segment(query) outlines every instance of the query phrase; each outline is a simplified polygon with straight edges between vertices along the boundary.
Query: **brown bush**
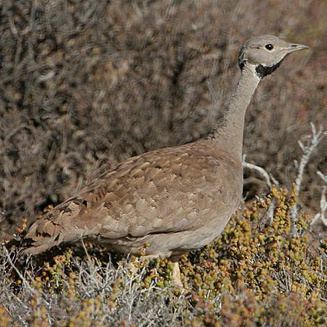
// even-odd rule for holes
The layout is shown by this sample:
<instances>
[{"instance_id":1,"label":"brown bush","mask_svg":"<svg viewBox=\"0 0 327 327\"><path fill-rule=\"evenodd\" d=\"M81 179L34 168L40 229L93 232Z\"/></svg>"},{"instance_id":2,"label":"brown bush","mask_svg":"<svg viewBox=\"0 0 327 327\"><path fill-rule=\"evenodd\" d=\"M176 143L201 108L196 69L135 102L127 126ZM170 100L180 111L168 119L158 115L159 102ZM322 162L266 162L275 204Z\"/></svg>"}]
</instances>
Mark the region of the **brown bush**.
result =
<instances>
[{"instance_id":1,"label":"brown bush","mask_svg":"<svg viewBox=\"0 0 327 327\"><path fill-rule=\"evenodd\" d=\"M150 149L187 142L207 134L219 115L238 72L236 61L238 48L243 41L254 34L273 33L296 42L310 44L314 50L308 59L302 54L290 60L274 75L263 82L249 110L246 126L245 150L248 160L264 167L285 184L294 180L293 160L301 155L296 141L309 130L309 121L326 124L326 59L327 5L325 1L310 2L273 0L261 2L253 0L239 1L121 1L89 0L25 1L3 0L1 4L0 47L0 200L3 218L9 222L17 222L23 215L31 219L48 204L59 202L74 192L89 173L104 161L115 162ZM305 182L305 199L310 206L316 198L317 183L315 174L317 167L323 171L327 152L325 141L309 167ZM246 185L246 191L257 190L256 185Z\"/></svg>"}]
</instances>

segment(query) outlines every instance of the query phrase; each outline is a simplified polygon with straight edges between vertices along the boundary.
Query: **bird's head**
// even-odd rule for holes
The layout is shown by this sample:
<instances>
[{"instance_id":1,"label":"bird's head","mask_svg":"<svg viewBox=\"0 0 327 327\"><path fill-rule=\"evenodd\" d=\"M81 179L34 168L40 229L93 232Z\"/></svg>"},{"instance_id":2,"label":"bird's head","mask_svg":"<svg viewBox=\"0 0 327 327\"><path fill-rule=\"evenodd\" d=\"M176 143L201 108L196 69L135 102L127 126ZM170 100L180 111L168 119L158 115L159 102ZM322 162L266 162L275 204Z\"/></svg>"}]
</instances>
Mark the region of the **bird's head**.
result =
<instances>
[{"instance_id":1,"label":"bird's head","mask_svg":"<svg viewBox=\"0 0 327 327\"><path fill-rule=\"evenodd\" d=\"M287 55L293 52L305 49L308 49L308 47L304 45L300 44L296 44L287 42L275 36L271 35L262 35L250 39L241 47L239 55L239 65L242 71L246 66L250 65L255 68L255 72L260 79L272 73L280 64Z\"/></svg>"}]
</instances>

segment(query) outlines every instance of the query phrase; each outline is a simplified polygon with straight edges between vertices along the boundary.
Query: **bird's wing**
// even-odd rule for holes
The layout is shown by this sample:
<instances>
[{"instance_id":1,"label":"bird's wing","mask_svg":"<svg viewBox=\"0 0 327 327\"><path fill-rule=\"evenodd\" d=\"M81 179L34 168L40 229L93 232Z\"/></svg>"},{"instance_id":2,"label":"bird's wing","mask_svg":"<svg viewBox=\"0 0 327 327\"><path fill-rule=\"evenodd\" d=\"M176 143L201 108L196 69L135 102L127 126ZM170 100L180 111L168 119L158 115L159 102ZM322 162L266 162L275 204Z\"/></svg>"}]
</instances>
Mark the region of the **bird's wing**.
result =
<instances>
[{"instance_id":1,"label":"bird's wing","mask_svg":"<svg viewBox=\"0 0 327 327\"><path fill-rule=\"evenodd\" d=\"M213 209L219 211L228 208L228 202L233 195L225 191L233 187L225 187L221 181L232 182L234 178L232 167L224 167L225 161L209 154L206 148L196 147L194 143L187 145L157 150L131 158L96 179L76 196L59 205L33 224L25 237L31 239L34 246L42 246L47 239L51 247L64 241L72 241L82 236L95 235L110 239L116 239L127 236L136 237L141 237L148 234L162 232L173 232L194 229L205 223L199 219L199 212L203 213Z\"/></svg>"}]
</instances>

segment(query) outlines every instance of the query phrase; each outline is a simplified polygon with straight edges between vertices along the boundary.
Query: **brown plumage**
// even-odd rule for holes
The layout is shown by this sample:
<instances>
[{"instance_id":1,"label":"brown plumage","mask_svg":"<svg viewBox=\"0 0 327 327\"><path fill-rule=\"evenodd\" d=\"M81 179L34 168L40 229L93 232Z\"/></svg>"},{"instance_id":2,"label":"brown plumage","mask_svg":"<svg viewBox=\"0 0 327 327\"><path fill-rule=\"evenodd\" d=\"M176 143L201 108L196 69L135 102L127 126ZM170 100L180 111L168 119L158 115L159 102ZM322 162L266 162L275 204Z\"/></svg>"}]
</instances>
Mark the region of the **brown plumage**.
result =
<instances>
[{"instance_id":1,"label":"brown plumage","mask_svg":"<svg viewBox=\"0 0 327 327\"><path fill-rule=\"evenodd\" d=\"M229 217L237 207L241 191L241 165L208 143L199 141L179 147L156 150L130 159L100 177L74 197L69 199L52 210L30 227L26 238L33 239L33 246L27 251L32 254L36 254L61 243L75 241L83 237L93 237L106 244L116 251L125 252L167 255L200 247L211 241L216 235L217 229L222 230L227 222L225 217ZM149 246L144 249L145 243ZM226 185L220 181L226 181Z\"/></svg>"},{"instance_id":2,"label":"brown plumage","mask_svg":"<svg viewBox=\"0 0 327 327\"><path fill-rule=\"evenodd\" d=\"M45 214L30 227L25 238L31 245L24 252L31 254L37 254L62 243L73 242L85 238L107 245L110 250L127 253L167 256L177 256L190 250L199 248L207 244L219 235L238 206L242 191L242 164L241 160L244 118L246 109L261 78L267 74L272 72L288 53L305 48L305 46L290 44L273 36L262 36L249 40L242 48L239 61L242 71L240 80L232 97L223 122L210 137L185 145L156 150L131 158L90 182L78 195L67 200ZM265 48L267 44L273 44L276 53L271 53L269 49Z\"/></svg>"}]
</instances>

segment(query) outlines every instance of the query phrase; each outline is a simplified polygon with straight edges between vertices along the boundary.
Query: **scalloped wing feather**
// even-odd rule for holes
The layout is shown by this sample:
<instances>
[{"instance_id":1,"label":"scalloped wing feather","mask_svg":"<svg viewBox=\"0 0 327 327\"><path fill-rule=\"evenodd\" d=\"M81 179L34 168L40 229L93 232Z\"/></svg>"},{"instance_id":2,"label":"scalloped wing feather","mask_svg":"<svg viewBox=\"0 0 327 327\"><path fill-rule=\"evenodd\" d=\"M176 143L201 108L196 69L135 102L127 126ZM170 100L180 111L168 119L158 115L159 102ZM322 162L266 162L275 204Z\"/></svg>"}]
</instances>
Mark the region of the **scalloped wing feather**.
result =
<instances>
[{"instance_id":1,"label":"scalloped wing feather","mask_svg":"<svg viewBox=\"0 0 327 327\"><path fill-rule=\"evenodd\" d=\"M209 141L199 141L187 145L157 150L133 157L122 163L112 170L104 173L94 179L76 196L54 208L31 226L26 236L31 242L31 247L24 251L35 255L63 242L71 242L86 237L96 237L110 241L128 238L143 238L147 235L158 233L177 233L183 231L196 230L206 225L210 226L210 220L215 219L224 223L230 217L231 206L236 207L240 197L242 181L242 169L240 164L226 158L221 152L217 151Z\"/></svg>"}]
</instances>

